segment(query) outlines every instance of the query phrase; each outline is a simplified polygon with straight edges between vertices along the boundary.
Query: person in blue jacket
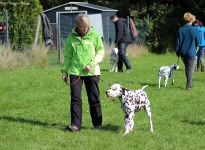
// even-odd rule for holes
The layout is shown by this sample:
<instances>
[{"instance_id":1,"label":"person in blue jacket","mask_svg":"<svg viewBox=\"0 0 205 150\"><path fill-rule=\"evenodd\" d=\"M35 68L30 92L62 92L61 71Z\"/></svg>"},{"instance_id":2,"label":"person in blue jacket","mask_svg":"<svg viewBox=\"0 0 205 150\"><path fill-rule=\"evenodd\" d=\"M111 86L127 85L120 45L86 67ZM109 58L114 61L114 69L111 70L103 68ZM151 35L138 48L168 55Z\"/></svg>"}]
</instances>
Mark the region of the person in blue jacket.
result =
<instances>
[{"instance_id":1,"label":"person in blue jacket","mask_svg":"<svg viewBox=\"0 0 205 150\"><path fill-rule=\"evenodd\" d=\"M176 48L175 48L177 56L180 57L181 57L185 67L185 73L187 81L186 82L186 90L190 90L192 87L192 82L194 63L196 55L196 51L199 41L199 33L197 28L192 26L192 24L195 20L195 16L188 12L186 13L185 13L183 17L186 24L178 29L176 39Z\"/></svg>"},{"instance_id":2,"label":"person in blue jacket","mask_svg":"<svg viewBox=\"0 0 205 150\"><path fill-rule=\"evenodd\" d=\"M198 24L200 25L197 27L197 28L199 32L199 38L200 36L199 41L198 47L199 47L197 54L197 71L199 71L201 67L201 72L204 72L204 59L205 43L205 27L204 27L202 22L200 20Z\"/></svg>"}]
</instances>

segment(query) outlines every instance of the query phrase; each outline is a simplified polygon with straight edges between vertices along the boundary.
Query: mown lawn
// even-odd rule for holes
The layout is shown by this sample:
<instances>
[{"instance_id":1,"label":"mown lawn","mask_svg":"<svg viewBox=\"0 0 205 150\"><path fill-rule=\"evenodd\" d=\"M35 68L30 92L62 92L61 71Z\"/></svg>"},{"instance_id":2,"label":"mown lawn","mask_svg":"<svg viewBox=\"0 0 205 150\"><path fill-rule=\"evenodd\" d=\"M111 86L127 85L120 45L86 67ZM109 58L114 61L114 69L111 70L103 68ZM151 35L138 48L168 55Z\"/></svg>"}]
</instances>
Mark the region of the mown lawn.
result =
<instances>
[{"instance_id":1,"label":"mown lawn","mask_svg":"<svg viewBox=\"0 0 205 150\"><path fill-rule=\"evenodd\" d=\"M173 54L159 55L147 53L135 58L130 58L134 70L129 73L109 73L109 60L107 59L101 63L101 78L110 84L117 83L129 89L138 89L147 84L150 85L145 89L151 102L152 117L154 129L154 133L151 133L148 119L146 114L143 110L135 115L135 120L134 131L125 136L121 136L124 132L123 123L124 115L120 107L120 103L118 98L111 99L107 98L105 92L110 87L102 81L100 81L101 98L103 115L103 125L100 131L93 130L89 113L89 109L85 90L83 88L83 126L81 132L75 133L65 132L64 129L70 122L70 116L69 111L70 103L69 86L62 82L60 70L62 66L53 66L46 69L37 69L33 68L11 71L6 71L0 72L0 150L84 150L113 150L124 149L131 150L135 149L150 150L200 150L205 149L205 135L205 102L204 97L205 77L205 73L199 72L194 72L193 83L193 89L189 91L184 90L186 81L183 63L179 60L180 69L174 72L175 85L171 85L171 81L168 82L170 88L163 88L164 80L161 81L161 90L158 89L158 68L165 65L170 65L177 62L177 57Z\"/></svg>"}]
</instances>

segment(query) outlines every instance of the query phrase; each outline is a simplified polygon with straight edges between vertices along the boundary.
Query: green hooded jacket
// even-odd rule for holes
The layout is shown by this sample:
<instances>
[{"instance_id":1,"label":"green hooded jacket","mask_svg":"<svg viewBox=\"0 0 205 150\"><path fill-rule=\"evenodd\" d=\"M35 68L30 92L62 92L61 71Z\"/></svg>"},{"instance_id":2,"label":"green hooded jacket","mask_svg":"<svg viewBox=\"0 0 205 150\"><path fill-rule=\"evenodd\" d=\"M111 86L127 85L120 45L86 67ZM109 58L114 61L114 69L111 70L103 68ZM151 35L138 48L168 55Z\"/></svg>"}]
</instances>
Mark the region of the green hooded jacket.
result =
<instances>
[{"instance_id":1,"label":"green hooded jacket","mask_svg":"<svg viewBox=\"0 0 205 150\"><path fill-rule=\"evenodd\" d=\"M75 32L75 27L74 27L66 40L66 42L64 54L64 69L69 72L70 75L75 75L79 76L79 75L83 76L87 76L100 75L100 70L99 63L103 60L104 54L104 47L103 42L99 34L94 28L90 26L90 29L86 35L82 38L79 34ZM92 70L89 72L84 71L85 66L88 65L88 64L92 66Z\"/></svg>"}]
</instances>

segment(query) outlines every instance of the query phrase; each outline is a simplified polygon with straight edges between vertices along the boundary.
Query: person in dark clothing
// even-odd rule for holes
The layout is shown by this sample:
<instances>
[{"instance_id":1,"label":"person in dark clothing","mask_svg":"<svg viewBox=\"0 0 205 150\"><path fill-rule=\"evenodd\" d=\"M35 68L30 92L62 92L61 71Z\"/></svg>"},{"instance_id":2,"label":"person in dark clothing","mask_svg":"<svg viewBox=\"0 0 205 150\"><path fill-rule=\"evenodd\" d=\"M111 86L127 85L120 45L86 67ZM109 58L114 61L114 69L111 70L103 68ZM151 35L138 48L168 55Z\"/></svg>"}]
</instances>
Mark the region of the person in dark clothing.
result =
<instances>
[{"instance_id":1,"label":"person in dark clothing","mask_svg":"<svg viewBox=\"0 0 205 150\"><path fill-rule=\"evenodd\" d=\"M126 72L129 73L132 69L132 67L128 58L126 54L126 49L129 44L132 43L132 40L130 35L128 31L127 24L127 20L123 18L118 18L117 14L110 17L112 18L110 18L115 25L116 36L115 41L115 47L117 47L119 52L118 68L118 72L123 72L123 63L125 64L126 68Z\"/></svg>"},{"instance_id":2,"label":"person in dark clothing","mask_svg":"<svg viewBox=\"0 0 205 150\"><path fill-rule=\"evenodd\" d=\"M193 21L195 20L195 16L190 13L185 13L184 15L184 19L186 23L186 24L178 29L176 40L176 53L179 58L180 55L185 66L185 72L187 81L186 86L186 90L190 90L192 87L192 82L194 63L196 55L196 51L199 41L199 33L197 28L192 26Z\"/></svg>"}]
</instances>

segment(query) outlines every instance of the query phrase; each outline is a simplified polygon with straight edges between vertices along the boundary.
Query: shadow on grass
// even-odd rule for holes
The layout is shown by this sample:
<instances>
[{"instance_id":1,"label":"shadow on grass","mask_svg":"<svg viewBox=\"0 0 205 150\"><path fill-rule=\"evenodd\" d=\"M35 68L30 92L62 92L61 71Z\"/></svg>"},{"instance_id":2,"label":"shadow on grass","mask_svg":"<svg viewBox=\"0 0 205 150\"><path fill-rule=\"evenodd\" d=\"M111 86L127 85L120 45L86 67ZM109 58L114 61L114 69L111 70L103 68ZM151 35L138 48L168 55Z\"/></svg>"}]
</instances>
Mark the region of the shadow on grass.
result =
<instances>
[{"instance_id":1,"label":"shadow on grass","mask_svg":"<svg viewBox=\"0 0 205 150\"><path fill-rule=\"evenodd\" d=\"M147 83L141 82L140 85L143 86L147 85L153 87L157 87L158 89L158 83ZM158 82L158 81L157 80L157 82Z\"/></svg>"},{"instance_id":2,"label":"shadow on grass","mask_svg":"<svg viewBox=\"0 0 205 150\"><path fill-rule=\"evenodd\" d=\"M59 128L63 131L65 131L65 127L67 126L63 125L60 125L56 123L51 123L51 124L37 120L31 120L18 117L16 118L8 116L0 116L0 120L5 120L11 122L16 122L20 123L33 125L36 126L51 127L57 127L59 130ZM119 130L119 126L114 125L110 124L106 124L108 125L103 125L102 128L102 130L106 131L117 132ZM89 128L83 127L81 128L83 129L87 129Z\"/></svg>"},{"instance_id":3,"label":"shadow on grass","mask_svg":"<svg viewBox=\"0 0 205 150\"><path fill-rule=\"evenodd\" d=\"M115 125L109 124L105 124L107 125L103 125L102 128L103 130L108 131L114 132L118 132L119 128L120 127Z\"/></svg>"},{"instance_id":4,"label":"shadow on grass","mask_svg":"<svg viewBox=\"0 0 205 150\"><path fill-rule=\"evenodd\" d=\"M99 71L105 72L109 72L109 69L102 69Z\"/></svg>"},{"instance_id":5,"label":"shadow on grass","mask_svg":"<svg viewBox=\"0 0 205 150\"><path fill-rule=\"evenodd\" d=\"M174 85L176 84L172 85L168 85L168 87L164 87L164 83L161 83L160 85L160 90L161 88L164 89L162 88L166 89L171 88L175 88L183 90L185 90L185 86L184 88L180 85ZM142 86L142 87L146 85L148 85L148 87L151 86L149 87L154 87L158 89L159 89L158 87L158 83L142 83L144 82L140 83Z\"/></svg>"},{"instance_id":6,"label":"shadow on grass","mask_svg":"<svg viewBox=\"0 0 205 150\"><path fill-rule=\"evenodd\" d=\"M12 122L17 122L25 124L29 124L34 125L47 127L52 126L57 126L57 123L53 123L51 124L37 120L31 120L18 117L16 118L8 116L0 116L0 120L6 120Z\"/></svg>"},{"instance_id":7,"label":"shadow on grass","mask_svg":"<svg viewBox=\"0 0 205 150\"><path fill-rule=\"evenodd\" d=\"M190 125L195 125L204 126L205 124L205 122L201 121L194 121L184 120L181 122L192 124Z\"/></svg>"}]
</instances>

